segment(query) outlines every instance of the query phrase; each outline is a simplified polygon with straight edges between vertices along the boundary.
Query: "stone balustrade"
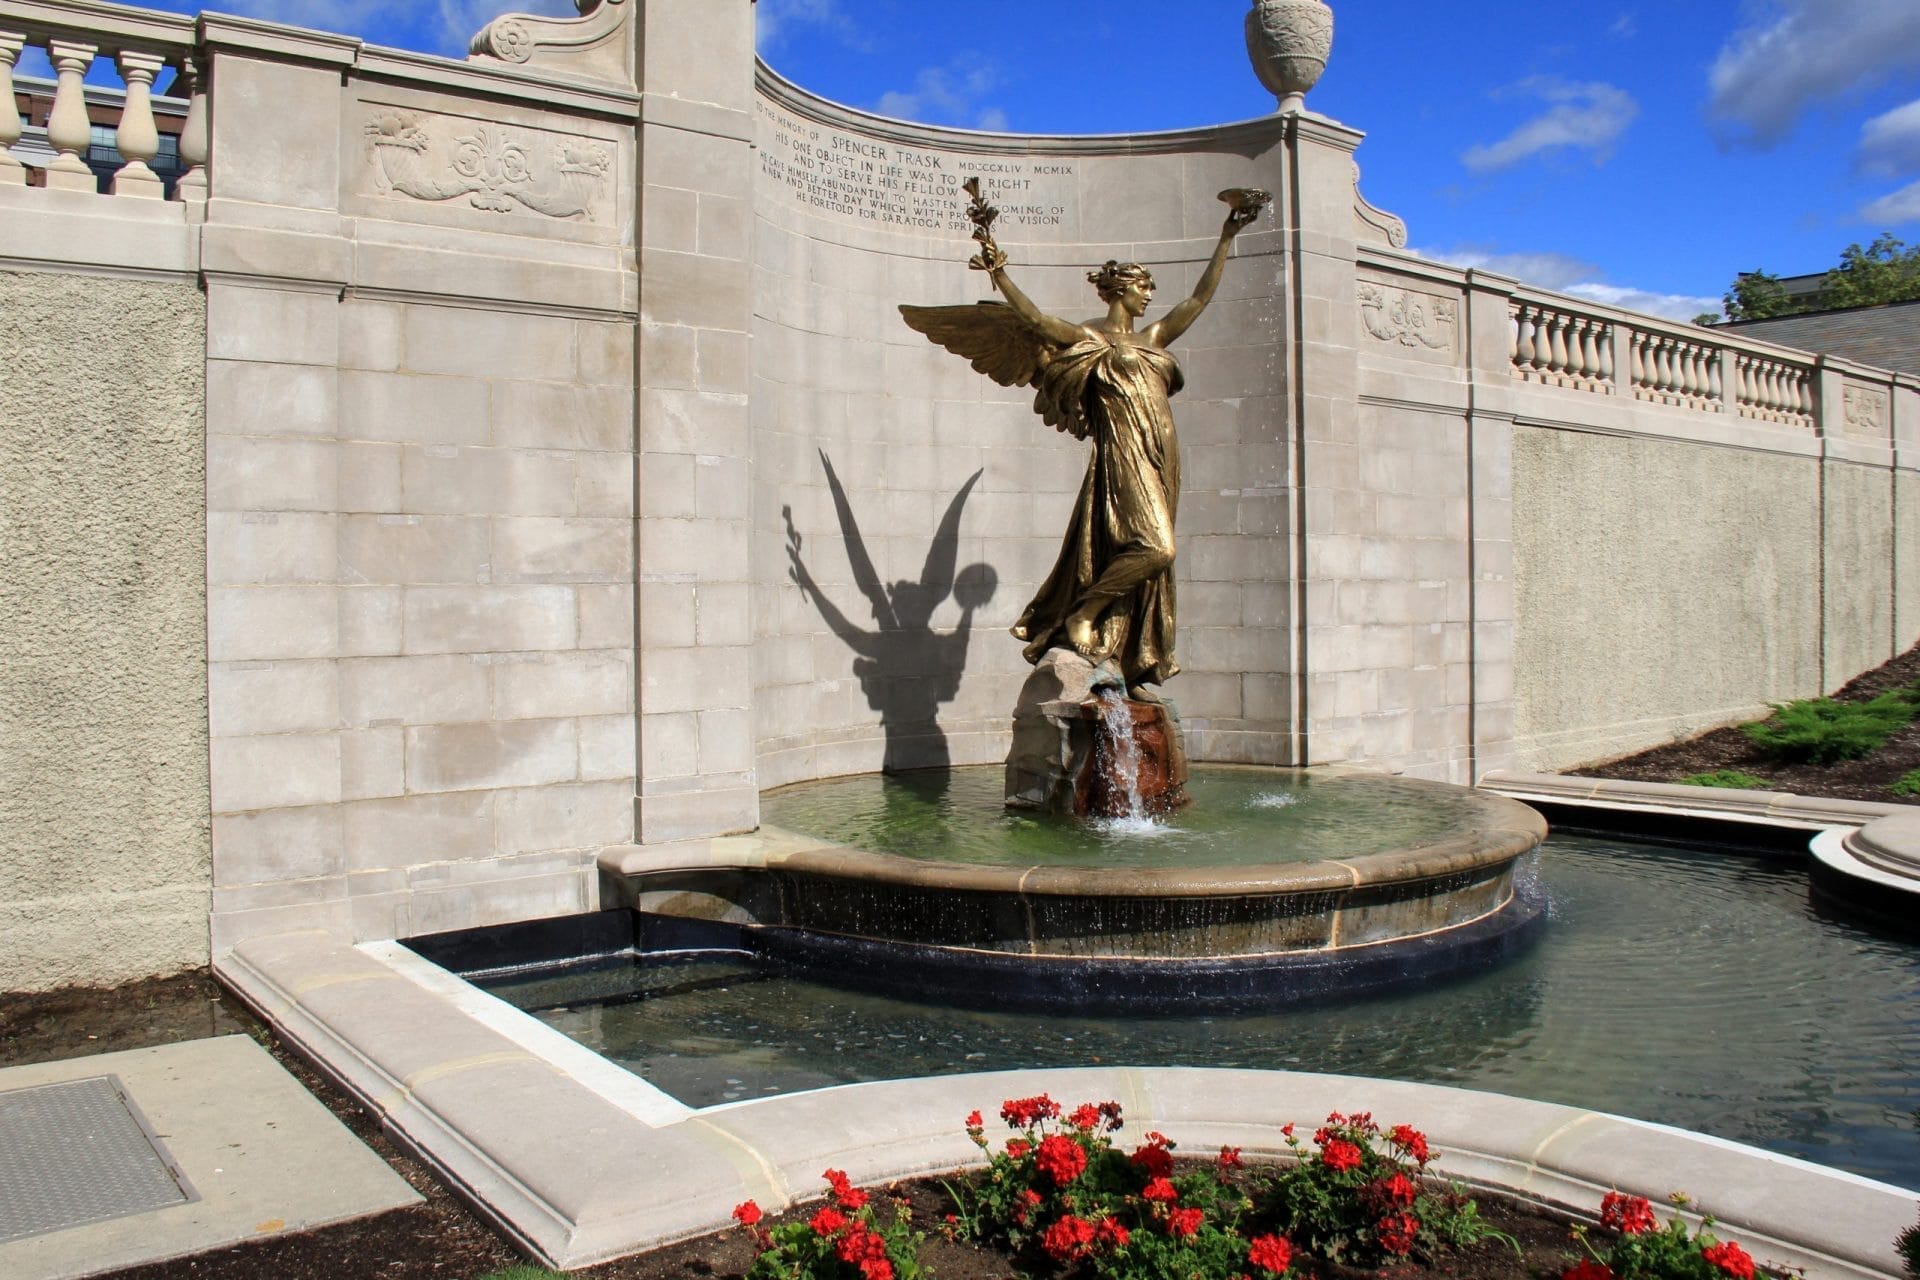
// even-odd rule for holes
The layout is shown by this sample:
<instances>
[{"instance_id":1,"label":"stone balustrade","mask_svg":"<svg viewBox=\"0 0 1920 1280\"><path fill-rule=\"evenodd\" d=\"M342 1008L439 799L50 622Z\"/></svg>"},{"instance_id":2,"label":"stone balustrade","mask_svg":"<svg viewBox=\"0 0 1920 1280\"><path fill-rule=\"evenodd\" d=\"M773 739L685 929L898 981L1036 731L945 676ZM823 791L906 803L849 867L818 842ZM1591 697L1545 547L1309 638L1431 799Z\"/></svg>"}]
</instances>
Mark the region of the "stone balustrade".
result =
<instances>
[{"instance_id":1,"label":"stone balustrade","mask_svg":"<svg viewBox=\"0 0 1920 1280\"><path fill-rule=\"evenodd\" d=\"M178 148L186 169L174 187L174 200L204 203L209 145L206 86L193 18L64 0L10 3L0 15L0 74L11 100L16 92L15 69L23 52L32 49L43 51L56 76L45 139L54 156L43 168L46 189L96 194L101 184L87 158L93 143L93 124L85 78L100 58L110 62L125 85L115 125L115 147L124 161L108 181L106 195L157 200L166 197L166 186L151 166L161 147L154 106L155 86L170 68L174 74L168 84L172 96L188 104ZM28 167L10 151L23 137L18 111L0 111L0 185L27 185Z\"/></svg>"},{"instance_id":2,"label":"stone balustrade","mask_svg":"<svg viewBox=\"0 0 1920 1280\"><path fill-rule=\"evenodd\" d=\"M1813 428L1817 422L1816 363L1812 356L1799 357L1702 327L1662 322L1648 317L1521 291L1510 302L1510 355L1514 377L1520 381L1710 413L1728 414L1791 427Z\"/></svg>"}]
</instances>

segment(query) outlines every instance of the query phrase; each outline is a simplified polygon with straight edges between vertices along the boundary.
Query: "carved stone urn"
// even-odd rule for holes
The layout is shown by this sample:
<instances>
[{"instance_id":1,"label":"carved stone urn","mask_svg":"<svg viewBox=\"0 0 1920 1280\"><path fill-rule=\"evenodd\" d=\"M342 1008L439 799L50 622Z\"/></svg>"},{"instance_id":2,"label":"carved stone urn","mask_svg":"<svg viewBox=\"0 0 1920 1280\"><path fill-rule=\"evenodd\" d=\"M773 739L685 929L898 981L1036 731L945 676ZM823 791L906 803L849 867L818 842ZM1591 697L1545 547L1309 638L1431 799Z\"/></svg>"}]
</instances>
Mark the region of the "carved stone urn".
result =
<instances>
[{"instance_id":1,"label":"carved stone urn","mask_svg":"<svg viewBox=\"0 0 1920 1280\"><path fill-rule=\"evenodd\" d=\"M1280 113L1304 111L1304 96L1325 71L1333 39L1333 11L1321 0L1255 0L1245 20L1247 47L1256 72L1263 85L1277 96Z\"/></svg>"}]
</instances>

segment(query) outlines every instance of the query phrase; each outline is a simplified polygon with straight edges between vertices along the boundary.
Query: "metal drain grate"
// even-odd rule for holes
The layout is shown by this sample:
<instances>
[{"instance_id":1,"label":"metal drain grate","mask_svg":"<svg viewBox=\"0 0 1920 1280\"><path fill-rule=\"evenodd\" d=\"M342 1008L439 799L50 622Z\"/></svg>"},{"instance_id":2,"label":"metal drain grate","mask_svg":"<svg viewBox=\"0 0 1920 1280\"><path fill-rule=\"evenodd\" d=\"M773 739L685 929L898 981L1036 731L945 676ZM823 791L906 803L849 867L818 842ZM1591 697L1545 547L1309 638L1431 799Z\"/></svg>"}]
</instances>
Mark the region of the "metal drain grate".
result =
<instances>
[{"instance_id":1,"label":"metal drain grate","mask_svg":"<svg viewBox=\"0 0 1920 1280\"><path fill-rule=\"evenodd\" d=\"M173 1169L113 1076L102 1077L0 1092L0 1243L187 1202L192 1192Z\"/></svg>"}]
</instances>

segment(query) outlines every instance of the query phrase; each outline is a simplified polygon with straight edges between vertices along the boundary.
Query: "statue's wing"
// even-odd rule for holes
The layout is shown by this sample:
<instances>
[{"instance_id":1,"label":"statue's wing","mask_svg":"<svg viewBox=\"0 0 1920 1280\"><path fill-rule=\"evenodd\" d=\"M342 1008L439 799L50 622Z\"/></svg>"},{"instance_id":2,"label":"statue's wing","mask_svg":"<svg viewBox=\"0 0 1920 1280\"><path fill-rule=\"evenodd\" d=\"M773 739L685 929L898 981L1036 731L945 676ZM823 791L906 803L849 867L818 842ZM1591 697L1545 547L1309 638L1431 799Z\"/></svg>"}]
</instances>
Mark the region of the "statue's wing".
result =
<instances>
[{"instance_id":1,"label":"statue's wing","mask_svg":"<svg viewBox=\"0 0 1920 1280\"><path fill-rule=\"evenodd\" d=\"M984 301L968 306L917 307L903 304L899 309L907 325L950 351L969 360L974 369L1006 387L1030 386L1056 349L1004 302Z\"/></svg>"}]
</instances>

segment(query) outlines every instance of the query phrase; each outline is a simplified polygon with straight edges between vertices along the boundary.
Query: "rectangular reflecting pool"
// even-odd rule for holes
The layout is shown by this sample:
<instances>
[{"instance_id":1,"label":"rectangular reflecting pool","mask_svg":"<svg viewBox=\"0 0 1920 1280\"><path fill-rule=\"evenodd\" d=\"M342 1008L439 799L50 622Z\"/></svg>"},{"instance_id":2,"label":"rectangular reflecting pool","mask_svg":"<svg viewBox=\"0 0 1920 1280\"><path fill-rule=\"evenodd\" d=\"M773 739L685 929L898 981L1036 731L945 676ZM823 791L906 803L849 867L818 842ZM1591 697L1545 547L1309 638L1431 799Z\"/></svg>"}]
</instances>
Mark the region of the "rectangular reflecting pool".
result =
<instances>
[{"instance_id":1,"label":"rectangular reflecting pool","mask_svg":"<svg viewBox=\"0 0 1920 1280\"><path fill-rule=\"evenodd\" d=\"M1106 1018L978 1012L871 996L785 975L744 955L712 952L583 962L470 975L481 986L695 1107L768 1094L873 1079L1040 1066L1163 1065L1311 1070L1432 1082L1525 1096L1694 1129L1902 1185L1920 1188L1920 947L1824 914L1811 903L1800 863L1556 834L1531 866L1551 903L1540 943L1518 960L1459 980L1346 1004L1247 1016Z\"/></svg>"}]
</instances>

